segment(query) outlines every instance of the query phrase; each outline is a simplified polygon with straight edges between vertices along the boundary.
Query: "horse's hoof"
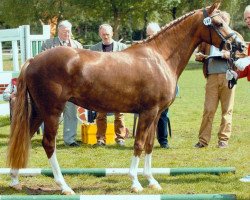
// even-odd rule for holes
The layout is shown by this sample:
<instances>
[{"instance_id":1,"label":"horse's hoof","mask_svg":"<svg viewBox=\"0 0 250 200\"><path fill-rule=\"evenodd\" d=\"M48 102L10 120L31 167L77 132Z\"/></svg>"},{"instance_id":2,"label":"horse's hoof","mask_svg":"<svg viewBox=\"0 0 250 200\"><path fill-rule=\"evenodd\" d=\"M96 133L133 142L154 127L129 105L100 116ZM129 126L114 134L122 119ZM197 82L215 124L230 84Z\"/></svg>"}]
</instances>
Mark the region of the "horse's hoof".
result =
<instances>
[{"instance_id":1,"label":"horse's hoof","mask_svg":"<svg viewBox=\"0 0 250 200\"><path fill-rule=\"evenodd\" d=\"M143 188L133 187L131 189L132 194L133 193L138 193L143 191Z\"/></svg>"},{"instance_id":2,"label":"horse's hoof","mask_svg":"<svg viewBox=\"0 0 250 200\"><path fill-rule=\"evenodd\" d=\"M162 187L158 184L152 184L148 186L150 188L156 190L162 190Z\"/></svg>"},{"instance_id":3,"label":"horse's hoof","mask_svg":"<svg viewBox=\"0 0 250 200\"><path fill-rule=\"evenodd\" d=\"M21 184L18 184L14 185L9 186L14 189L19 191L22 190L22 185Z\"/></svg>"},{"instance_id":4,"label":"horse's hoof","mask_svg":"<svg viewBox=\"0 0 250 200\"><path fill-rule=\"evenodd\" d=\"M72 190L65 190L61 192L65 195L75 195L75 192Z\"/></svg>"}]
</instances>

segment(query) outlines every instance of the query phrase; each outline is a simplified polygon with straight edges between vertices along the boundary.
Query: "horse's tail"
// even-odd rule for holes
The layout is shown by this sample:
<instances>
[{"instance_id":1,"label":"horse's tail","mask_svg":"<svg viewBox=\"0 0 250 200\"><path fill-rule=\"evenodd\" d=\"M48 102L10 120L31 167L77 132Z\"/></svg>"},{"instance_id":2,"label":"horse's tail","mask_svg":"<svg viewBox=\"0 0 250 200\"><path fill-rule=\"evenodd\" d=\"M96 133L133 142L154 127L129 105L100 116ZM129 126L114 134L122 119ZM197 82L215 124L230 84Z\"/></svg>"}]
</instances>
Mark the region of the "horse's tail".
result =
<instances>
[{"instance_id":1,"label":"horse's tail","mask_svg":"<svg viewBox=\"0 0 250 200\"><path fill-rule=\"evenodd\" d=\"M7 158L7 165L14 169L25 168L27 165L29 153L30 145L30 122L31 110L31 106L29 102L28 91L26 80L26 68L30 63L30 59L26 61L21 70L21 72L18 78L17 87L17 92L16 97L14 102L13 113L11 124L11 131L8 145Z\"/></svg>"}]
</instances>

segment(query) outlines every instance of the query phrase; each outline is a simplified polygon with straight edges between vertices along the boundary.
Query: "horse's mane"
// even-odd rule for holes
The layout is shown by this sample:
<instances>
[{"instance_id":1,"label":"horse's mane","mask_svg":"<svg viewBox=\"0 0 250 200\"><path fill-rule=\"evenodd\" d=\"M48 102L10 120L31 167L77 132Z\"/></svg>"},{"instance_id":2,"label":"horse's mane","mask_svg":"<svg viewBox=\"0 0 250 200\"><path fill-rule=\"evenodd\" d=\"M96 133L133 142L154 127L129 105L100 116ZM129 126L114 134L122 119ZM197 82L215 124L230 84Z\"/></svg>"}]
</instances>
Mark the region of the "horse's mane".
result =
<instances>
[{"instance_id":1,"label":"horse's mane","mask_svg":"<svg viewBox=\"0 0 250 200\"><path fill-rule=\"evenodd\" d=\"M194 14L197 10L193 10L195 11L192 11L172 21L161 28L161 30L152 36L149 37L145 39L134 43L133 45L142 44L146 43L146 42L150 41L159 35L163 34L166 30L171 28L179 23L188 17Z\"/></svg>"}]
</instances>

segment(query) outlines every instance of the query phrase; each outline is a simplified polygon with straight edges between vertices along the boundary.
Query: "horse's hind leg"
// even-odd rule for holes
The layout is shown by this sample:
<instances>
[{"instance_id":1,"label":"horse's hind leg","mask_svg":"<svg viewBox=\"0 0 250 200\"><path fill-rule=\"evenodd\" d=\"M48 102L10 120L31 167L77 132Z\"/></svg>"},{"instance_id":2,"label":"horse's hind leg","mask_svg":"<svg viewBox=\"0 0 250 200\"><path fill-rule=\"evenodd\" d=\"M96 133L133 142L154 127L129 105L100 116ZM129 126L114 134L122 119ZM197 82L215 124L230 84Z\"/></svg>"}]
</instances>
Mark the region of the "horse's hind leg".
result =
<instances>
[{"instance_id":1,"label":"horse's hind leg","mask_svg":"<svg viewBox=\"0 0 250 200\"><path fill-rule=\"evenodd\" d=\"M63 194L70 195L76 194L75 193L66 183L61 172L61 170L58 162L57 159L55 150L52 156L49 160L50 164L51 164L54 177L56 183L61 189Z\"/></svg>"},{"instance_id":2,"label":"horse's hind leg","mask_svg":"<svg viewBox=\"0 0 250 200\"><path fill-rule=\"evenodd\" d=\"M31 137L35 134L41 125L43 120L42 120L41 116L36 113L32 113L32 115L30 123L30 133Z\"/></svg>"},{"instance_id":3,"label":"horse's hind leg","mask_svg":"<svg viewBox=\"0 0 250 200\"><path fill-rule=\"evenodd\" d=\"M152 156L152 151L154 143L156 128L158 121L159 117L157 117L157 118L154 122L150 128L148 136L146 140L145 149L145 155L144 172L143 170L144 177L145 175L149 182L149 187L155 189L160 190L162 189L160 185L154 178L152 174L151 166Z\"/></svg>"},{"instance_id":4,"label":"horse's hind leg","mask_svg":"<svg viewBox=\"0 0 250 200\"><path fill-rule=\"evenodd\" d=\"M37 112L35 108L34 107L30 110L32 110L30 121L30 137L32 137L40 125L42 121L41 117ZM19 179L19 169L11 169L10 172L11 180L10 187L11 187L17 190L21 190L22 189L22 185L20 183L18 177Z\"/></svg>"},{"instance_id":5,"label":"horse's hind leg","mask_svg":"<svg viewBox=\"0 0 250 200\"><path fill-rule=\"evenodd\" d=\"M58 127L59 117L60 115L56 116L50 116L44 121L45 123L43 139L43 146L44 148L52 168L52 170L56 184L61 188L63 194L69 195L70 194L75 194L74 192L66 183L61 172L61 170L59 164L57 160L56 153L56 140L55 140Z\"/></svg>"},{"instance_id":6,"label":"horse's hind leg","mask_svg":"<svg viewBox=\"0 0 250 200\"><path fill-rule=\"evenodd\" d=\"M138 177L137 175L140 156L144 148L145 143L148 136L149 130L152 125L154 120L156 116L156 111L154 110L151 111L143 113L140 114L139 119L137 130L136 137L134 145L134 155L132 158L131 166L130 167L129 174L132 180L132 186L131 188L133 192L139 192L143 190L143 189L139 181L138 182Z\"/></svg>"},{"instance_id":7,"label":"horse's hind leg","mask_svg":"<svg viewBox=\"0 0 250 200\"><path fill-rule=\"evenodd\" d=\"M18 177L19 169L11 169L10 172L11 180L10 187L11 187L17 190L22 190L22 187L20 183L19 182Z\"/></svg>"}]
</instances>

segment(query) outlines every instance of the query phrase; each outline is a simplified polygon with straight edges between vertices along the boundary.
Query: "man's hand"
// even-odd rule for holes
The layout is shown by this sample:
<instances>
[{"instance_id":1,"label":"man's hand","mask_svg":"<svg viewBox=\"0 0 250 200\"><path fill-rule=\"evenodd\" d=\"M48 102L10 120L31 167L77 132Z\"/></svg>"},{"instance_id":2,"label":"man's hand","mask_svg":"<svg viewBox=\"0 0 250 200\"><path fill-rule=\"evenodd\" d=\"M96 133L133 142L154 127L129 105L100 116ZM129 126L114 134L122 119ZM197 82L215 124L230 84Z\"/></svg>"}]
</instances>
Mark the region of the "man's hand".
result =
<instances>
[{"instance_id":1,"label":"man's hand","mask_svg":"<svg viewBox=\"0 0 250 200\"><path fill-rule=\"evenodd\" d=\"M249 56L247 57L238 59L235 63L234 63L237 68L241 71L243 71L244 70L246 66L250 65L250 57Z\"/></svg>"},{"instance_id":2,"label":"man's hand","mask_svg":"<svg viewBox=\"0 0 250 200\"><path fill-rule=\"evenodd\" d=\"M204 62L202 61L208 57L209 56L202 54L204 53L198 52L200 53L196 53L195 56L195 60L200 62Z\"/></svg>"},{"instance_id":3,"label":"man's hand","mask_svg":"<svg viewBox=\"0 0 250 200\"><path fill-rule=\"evenodd\" d=\"M227 70L226 75L226 79L228 80L232 80L234 77L236 81L236 78L237 80L238 75L235 71L231 70Z\"/></svg>"},{"instance_id":4,"label":"man's hand","mask_svg":"<svg viewBox=\"0 0 250 200\"><path fill-rule=\"evenodd\" d=\"M223 50L221 51L222 55L221 57L226 59L230 59L230 52L225 50Z\"/></svg>"}]
</instances>

